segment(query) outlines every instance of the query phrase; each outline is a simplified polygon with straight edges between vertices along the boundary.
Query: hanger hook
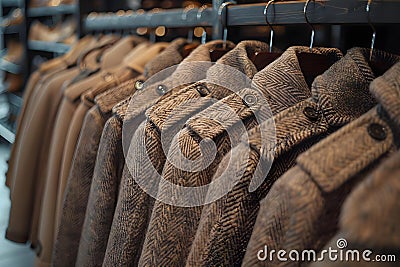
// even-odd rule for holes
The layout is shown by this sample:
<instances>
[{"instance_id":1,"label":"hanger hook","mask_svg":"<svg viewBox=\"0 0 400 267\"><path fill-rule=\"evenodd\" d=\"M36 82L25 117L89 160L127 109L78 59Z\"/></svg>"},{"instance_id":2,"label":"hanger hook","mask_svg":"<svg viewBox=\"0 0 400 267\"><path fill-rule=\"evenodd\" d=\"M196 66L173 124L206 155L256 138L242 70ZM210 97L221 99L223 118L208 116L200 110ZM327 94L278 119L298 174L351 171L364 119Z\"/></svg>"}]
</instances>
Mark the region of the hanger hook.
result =
<instances>
[{"instance_id":1,"label":"hanger hook","mask_svg":"<svg viewBox=\"0 0 400 267\"><path fill-rule=\"evenodd\" d=\"M308 5L311 0L307 0L304 6L304 11L303 9L305 19L307 24L308 24L311 29L312 33L311 31L310 47L308 48L310 48L310 52L312 52L314 40L315 34L315 30L313 26L309 21L307 15L307 9Z\"/></svg>"},{"instance_id":2,"label":"hanger hook","mask_svg":"<svg viewBox=\"0 0 400 267\"><path fill-rule=\"evenodd\" d=\"M270 54L272 52L273 40L274 34L274 30L268 19L268 9L270 4L276 1L274 0L269 0L264 10L265 20L267 24L270 29L270 35L269 50Z\"/></svg>"},{"instance_id":3,"label":"hanger hook","mask_svg":"<svg viewBox=\"0 0 400 267\"><path fill-rule=\"evenodd\" d=\"M224 9L229 5L235 4L232 2L225 2L221 4L219 8L218 13L219 20L221 24L223 27L223 49L226 49L227 37L228 33L227 24L227 18L226 14L224 20L222 17Z\"/></svg>"},{"instance_id":4,"label":"hanger hook","mask_svg":"<svg viewBox=\"0 0 400 267\"><path fill-rule=\"evenodd\" d=\"M190 5L188 6L183 9L182 16L182 21L183 19L186 23L187 21L187 15L189 11L194 9L195 6L194 5ZM192 42L193 40L193 34L194 36L193 30L189 30L188 33L187 40L188 42Z\"/></svg>"},{"instance_id":5,"label":"hanger hook","mask_svg":"<svg viewBox=\"0 0 400 267\"><path fill-rule=\"evenodd\" d=\"M375 42L376 36L376 29L372 23L371 21L370 12L370 6L372 2L372 0L368 0L367 3L366 9L368 21L369 25L371 28L373 32L371 41L370 52L370 56L369 58L371 62L372 60L373 54Z\"/></svg>"},{"instance_id":6,"label":"hanger hook","mask_svg":"<svg viewBox=\"0 0 400 267\"><path fill-rule=\"evenodd\" d=\"M202 17L203 13L207 8L207 5L205 5L201 6L198 10L197 14L197 18L198 22ZM201 39L201 44L205 44L206 43L207 33L205 29L203 29L203 31Z\"/></svg>"}]
</instances>

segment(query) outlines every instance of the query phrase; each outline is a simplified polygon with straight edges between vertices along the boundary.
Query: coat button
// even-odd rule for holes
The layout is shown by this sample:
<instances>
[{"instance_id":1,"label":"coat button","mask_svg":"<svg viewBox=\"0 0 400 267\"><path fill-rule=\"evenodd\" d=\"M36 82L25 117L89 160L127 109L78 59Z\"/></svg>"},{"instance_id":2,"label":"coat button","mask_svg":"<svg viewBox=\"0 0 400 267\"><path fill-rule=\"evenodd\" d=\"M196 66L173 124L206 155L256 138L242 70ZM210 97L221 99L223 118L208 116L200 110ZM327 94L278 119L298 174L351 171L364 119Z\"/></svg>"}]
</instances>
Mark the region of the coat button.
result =
<instances>
[{"instance_id":1,"label":"coat button","mask_svg":"<svg viewBox=\"0 0 400 267\"><path fill-rule=\"evenodd\" d=\"M163 95L167 92L167 87L165 85L161 84L157 86L156 91L157 89L158 94Z\"/></svg>"},{"instance_id":2,"label":"coat button","mask_svg":"<svg viewBox=\"0 0 400 267\"><path fill-rule=\"evenodd\" d=\"M255 106L253 105L257 104L257 97L255 95L251 94L246 94L245 96L244 94L243 100L244 104L248 106L248 107Z\"/></svg>"},{"instance_id":3,"label":"coat button","mask_svg":"<svg viewBox=\"0 0 400 267\"><path fill-rule=\"evenodd\" d=\"M373 123L369 125L367 129L369 135L374 139L380 141L384 141L382 140L386 139L387 135L385 127L377 123Z\"/></svg>"},{"instance_id":4,"label":"coat button","mask_svg":"<svg viewBox=\"0 0 400 267\"><path fill-rule=\"evenodd\" d=\"M195 88L200 95L202 97L203 97L207 96L210 92L207 87L203 84L200 84L195 87Z\"/></svg>"},{"instance_id":5,"label":"coat button","mask_svg":"<svg viewBox=\"0 0 400 267\"><path fill-rule=\"evenodd\" d=\"M113 79L113 78L112 74L107 74L104 76L104 80L107 82L111 82Z\"/></svg>"},{"instance_id":6,"label":"coat button","mask_svg":"<svg viewBox=\"0 0 400 267\"><path fill-rule=\"evenodd\" d=\"M135 83L135 89L138 90L142 90L144 86L144 81L142 80L137 80Z\"/></svg>"},{"instance_id":7,"label":"coat button","mask_svg":"<svg viewBox=\"0 0 400 267\"><path fill-rule=\"evenodd\" d=\"M312 121L316 121L319 117L319 114L317 110L311 107L305 107L303 111L304 115L309 119Z\"/></svg>"}]
</instances>

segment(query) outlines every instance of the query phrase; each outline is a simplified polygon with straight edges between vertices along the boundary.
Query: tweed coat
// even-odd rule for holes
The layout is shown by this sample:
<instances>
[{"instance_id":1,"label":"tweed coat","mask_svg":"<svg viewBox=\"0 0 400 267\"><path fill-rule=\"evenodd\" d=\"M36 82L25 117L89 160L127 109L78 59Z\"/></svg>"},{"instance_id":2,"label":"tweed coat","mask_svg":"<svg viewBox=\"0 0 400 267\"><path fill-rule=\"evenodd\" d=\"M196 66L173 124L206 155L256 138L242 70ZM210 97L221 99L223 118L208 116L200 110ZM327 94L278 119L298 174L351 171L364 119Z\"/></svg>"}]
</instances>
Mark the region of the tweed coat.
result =
<instances>
[{"instance_id":1,"label":"tweed coat","mask_svg":"<svg viewBox=\"0 0 400 267\"><path fill-rule=\"evenodd\" d=\"M400 164L400 152L398 151L387 159L372 173L359 184L351 193L346 200L341 211L338 233L331 240L325 248L329 246L336 249L338 239L345 239L347 243L346 247L341 250L345 251L357 249L361 253L365 250L370 250L374 253L368 257L374 261L377 254L384 255L395 255L397 260L388 262L368 262L368 266L398 266L400 258L398 249L400 246L399 212L400 208ZM340 261L332 262L326 260L320 263L315 263L311 266L359 266L361 262L349 261ZM360 256L361 260L366 261Z\"/></svg>"},{"instance_id":2,"label":"tweed coat","mask_svg":"<svg viewBox=\"0 0 400 267\"><path fill-rule=\"evenodd\" d=\"M81 95L80 100L81 101L74 114L66 137L65 142L60 169L58 190L57 199L56 222L56 227L58 227L60 216L62 201L64 194L65 186L69 173L74 152L84 118L89 109L94 106L94 100L97 95L122 83L132 78L136 77L143 72L143 64L139 62L135 65L129 61L145 53L139 49L139 44L146 43L145 39L135 36L129 36L120 40L105 53L101 60L103 65L118 66L108 70L102 71L103 79L99 82L91 89ZM154 56L155 56L158 51L154 51L154 55L151 52L148 57L145 57L145 61ZM125 68L128 63L132 64L132 68ZM147 46L143 44L145 50ZM123 55L123 59L121 61L121 55Z\"/></svg>"},{"instance_id":3,"label":"tweed coat","mask_svg":"<svg viewBox=\"0 0 400 267\"><path fill-rule=\"evenodd\" d=\"M121 66L116 67L109 71L105 71L101 74L104 78L88 91L81 95L81 101L75 112L70 124L66 138L60 166L57 200L56 219L55 224L58 228L63 197L73 155L82 125L85 114L94 104L94 100L96 96L128 80L136 77L140 74L143 73L145 64L158 55L166 47L167 43L158 43L155 45L151 45L149 48L147 44L139 44L120 62ZM132 39L130 46L137 44L143 41L141 38L138 40ZM122 53L123 49L115 51L118 53Z\"/></svg>"},{"instance_id":4,"label":"tweed coat","mask_svg":"<svg viewBox=\"0 0 400 267\"><path fill-rule=\"evenodd\" d=\"M229 93L226 89L210 82L212 78L223 75L220 66L215 65L208 69L206 82L202 81L193 84L162 99L147 112L147 120L140 125L131 143L127 156L127 162L136 166L133 170L125 167L122 177L119 196L111 233L108 244L105 262L105 266L126 265L137 265L149 218L154 200L136 182L133 177L143 177L150 186L158 186L154 171L161 172L165 159L161 139L161 133L167 126L171 129L179 128L179 123L183 123L185 119L211 103L212 98L202 99L201 92L209 90L215 94L217 99ZM219 59L217 63L227 65L252 77L256 71L255 67L248 58L247 50L262 51L267 49L266 44L260 42L248 41L239 44L232 50ZM189 106L179 106L189 100L193 100ZM141 138L146 138L146 146L141 146ZM174 112L174 107L181 111L176 114ZM147 162L143 155L151 159ZM209 51L204 51L207 55L209 58ZM136 173L132 177L132 171Z\"/></svg>"},{"instance_id":5,"label":"tweed coat","mask_svg":"<svg viewBox=\"0 0 400 267\"><path fill-rule=\"evenodd\" d=\"M297 63L296 53L306 51L307 47L291 47L278 59L256 75L253 79L253 83L257 84L260 90L260 94L268 88L279 87L282 95L289 91L296 92L288 101L275 101L272 110L262 110L269 103L261 101L263 95L255 96L260 102L248 103L246 99L251 95L256 93L254 89L243 89L236 94L232 94L189 119L186 123L186 127L179 132L179 144L170 147L169 154L170 158L174 159L181 149L185 157L192 161L199 161L200 171L188 171L170 160L166 162L163 172L163 177L168 183L161 183L157 197L163 197L167 195L175 195L179 192L169 190L168 182L188 187L198 187L209 183L219 163L223 157L232 147L236 145L246 130L254 127L258 123L252 113L258 113L258 117L262 120L300 101L308 98L310 92ZM190 207L175 206L157 200L154 207L140 264L145 265L160 265L171 264L175 266L180 266L184 265L190 250L190 246L194 238L201 214L202 206ZM209 139L215 142L217 154L213 157L208 158L206 152L202 151L200 142L205 139ZM316 49L316 53L325 54L331 57L333 63L342 56L338 49ZM202 163L212 158L212 162L206 167L201 167ZM288 78L276 79L282 74L286 74ZM270 93L265 95L272 99L277 96ZM199 195L192 195L191 199L202 197ZM237 127L242 121L244 127ZM233 113L227 112L229 106Z\"/></svg>"},{"instance_id":6,"label":"tweed coat","mask_svg":"<svg viewBox=\"0 0 400 267\"><path fill-rule=\"evenodd\" d=\"M145 118L144 113L146 109L156 102L158 98L163 97L157 89L158 83L151 79L135 93L135 102L138 106L132 105L132 97L120 104L116 110L117 113L108 121L103 132L100 145L93 176L86 213L81 236L76 265L79 266L97 266L102 264L112 223L115 207L118 195L118 187L124 160L122 144L122 128L125 115L130 119L134 118L141 121ZM195 74L189 63L182 68L177 68L170 78L161 82L168 86L172 86L171 82L175 79L182 79L190 81ZM194 61L203 61L208 58L202 54L206 51L209 55L209 50L216 46L208 44L200 47L192 52L188 57L184 59L183 63L188 63ZM177 64L177 59L183 59L175 47L166 54L164 65L172 63ZM134 130L135 128L131 123L130 127ZM169 92L163 96L169 96Z\"/></svg>"},{"instance_id":7,"label":"tweed coat","mask_svg":"<svg viewBox=\"0 0 400 267\"><path fill-rule=\"evenodd\" d=\"M278 261L275 257L272 261L259 261L257 253L266 246L270 250L274 249L286 251L312 249L319 252L335 233L338 228L338 219L342 203L354 187L358 183L386 157L398 149L400 119L399 107L400 63L397 63L382 76L371 84L370 91L379 104L360 117L316 145L298 157L297 166L291 169L275 183L268 195L261 203L260 210L243 264L245 266L280 266L307 265L308 261ZM362 94L356 90L359 95L356 99L349 95L346 100L355 108L361 104ZM346 111L345 106L340 106L342 111ZM330 115L333 119L335 114L330 111ZM358 100L357 104L351 100ZM365 53L366 59L369 53ZM349 117L348 109L346 113Z\"/></svg>"},{"instance_id":8,"label":"tweed coat","mask_svg":"<svg viewBox=\"0 0 400 267\"><path fill-rule=\"evenodd\" d=\"M57 232L56 240L53 252L52 263L56 266L71 266L75 264L83 224L89 195L91 182L95 165L98 148L103 129L106 122L112 115L112 107L132 95L136 90L135 84L148 78L165 68L178 63L183 59L179 52L179 48L187 43L185 39L177 39L170 44L163 52L145 66L144 74L138 77L127 81L122 84L99 95L95 99L95 106L86 114L75 152L65 191L60 222Z\"/></svg>"},{"instance_id":9,"label":"tweed coat","mask_svg":"<svg viewBox=\"0 0 400 267\"><path fill-rule=\"evenodd\" d=\"M60 92L65 81L71 79L79 73L78 68L72 67L51 77L50 73L43 77L49 78L48 82L43 80L31 94L31 98L36 101L29 101L29 105L26 109L24 118L21 122L19 135L14 146L10 168L8 175L12 181L12 189L10 193L11 199L11 205L8 229L5 237L15 242L26 243L29 239L34 247L36 245L37 235L38 221L40 210L44 179L44 166L47 158L53 126L62 96ZM87 55L85 59L86 64L98 55L99 51L97 49ZM107 37L100 43L103 45L114 40L114 37Z\"/></svg>"},{"instance_id":10,"label":"tweed coat","mask_svg":"<svg viewBox=\"0 0 400 267\"><path fill-rule=\"evenodd\" d=\"M259 202L268 192L272 184L288 169L293 165L297 155L342 125L345 121L338 123L333 120L323 119L331 113L336 117L343 120L344 113L341 109L333 108L349 100L348 95L341 96L339 92L358 92L362 95L368 91L368 84L372 80L370 72L360 71L366 64L367 50L354 49L349 51L345 57L336 63L322 75L316 78L313 84L311 97L281 112L271 120L254 129L250 134L249 140L245 140L228 155L223 159L213 180L221 176L237 182L228 194L203 209L200 224L188 259L187 266L227 265L236 266L241 264L259 208ZM360 108L356 106L355 110L348 109L351 116L348 120L361 115ZM273 138L269 132L265 132L271 123L275 124L276 143ZM362 99L357 99L370 108L373 104L372 96ZM249 185L259 185L258 189L250 191ZM329 104L324 100L329 99ZM280 97L281 101L286 98Z\"/></svg>"},{"instance_id":11,"label":"tweed coat","mask_svg":"<svg viewBox=\"0 0 400 267\"><path fill-rule=\"evenodd\" d=\"M80 118L79 114L85 113L86 108L81 105L80 97L90 96L91 91L95 92L97 84L104 80L107 80L107 76L104 76L104 71L111 71L117 67L107 65L103 61L97 71L88 77L83 79L74 79L68 87L63 91L63 98L57 116L52 135L50 148L46 170L45 183L40 219L39 235L40 247L38 251L39 258L35 261L39 264L49 264L51 260L52 249L55 236L55 224L59 221L56 219L57 209L61 206L57 200L61 202L61 198L58 198L58 186L63 187L64 183L60 183L59 176L60 178L61 163L69 128L74 126L74 123L80 124ZM103 48L104 53L109 53L110 46ZM115 54L122 59L126 55L121 55ZM143 54L144 59L150 55ZM157 46L161 46L166 45L158 43ZM135 72L136 77L139 74Z\"/></svg>"}]
</instances>

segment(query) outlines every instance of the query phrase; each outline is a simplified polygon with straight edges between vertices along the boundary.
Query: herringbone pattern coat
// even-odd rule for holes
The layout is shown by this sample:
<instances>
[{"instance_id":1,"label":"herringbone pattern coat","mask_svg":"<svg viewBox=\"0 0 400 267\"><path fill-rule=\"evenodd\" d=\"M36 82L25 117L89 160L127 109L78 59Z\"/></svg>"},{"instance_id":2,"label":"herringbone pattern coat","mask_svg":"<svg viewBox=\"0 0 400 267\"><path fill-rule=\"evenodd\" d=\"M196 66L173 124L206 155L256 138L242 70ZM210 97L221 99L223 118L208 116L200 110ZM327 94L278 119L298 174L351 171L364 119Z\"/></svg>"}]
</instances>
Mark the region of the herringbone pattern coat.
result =
<instances>
[{"instance_id":1,"label":"herringbone pattern coat","mask_svg":"<svg viewBox=\"0 0 400 267\"><path fill-rule=\"evenodd\" d=\"M152 175L152 170L161 173L165 160L165 156L161 142L161 131L167 131L179 128L179 123L183 123L189 117L203 108L210 102L208 98L202 98L200 93L209 91L214 93L218 99L228 92L217 85L200 81L172 94L167 98L161 100L147 112L148 120L140 126L137 132L141 133L132 142L131 150L127 156L127 163L135 164L133 168L125 170L122 178L119 198L113 224L113 229L109 241L105 263L108 266L137 264L146 230L154 201L136 182L135 178L145 178L144 182L158 189L158 184ZM247 61L240 61L246 54L242 44L230 51L217 62L226 64L237 70L249 73L246 69ZM221 75L220 67L212 66L203 77L207 74L207 78ZM209 46L206 50L202 48L203 54L210 60ZM192 101L190 106L179 106L186 101ZM221 40L208 44L215 46L221 45ZM145 138L145 148L140 138ZM145 161L148 156L152 162ZM180 111L173 114L175 108Z\"/></svg>"},{"instance_id":2,"label":"herringbone pattern coat","mask_svg":"<svg viewBox=\"0 0 400 267\"><path fill-rule=\"evenodd\" d=\"M179 166L171 161L167 161L163 171L163 178L167 181L181 186L192 187L202 186L209 183L219 164L224 155L237 144L244 133L258 124L254 116L254 112L261 121L294 104L309 97L310 92L306 83L296 62L296 52L306 51L306 47L294 47L289 49L280 58L258 74L253 79L253 83L259 86L261 91L257 92L253 89L242 89L236 94L232 94L223 99L187 121L184 129L179 132L179 142L169 150L169 158L177 159L181 149L184 157L191 161L199 161L195 167L199 171L187 171L184 164ZM141 254L147 261L141 261L142 265L164 265L168 262L175 266L184 265L190 251L190 246L195 236L203 206L191 207L183 207L188 203L180 203L181 207L156 201L153 211L146 240L151 241L144 248L147 254ZM205 139L210 139L215 143L217 155L208 155L206 150L202 151L200 142ZM161 183L158 194L159 198L179 193L169 189L168 183ZM333 49L317 49L316 52L326 54L332 57L333 62L341 56L340 51ZM271 110L263 110L262 107L270 104L262 98L273 99L285 94L293 91L293 95L271 103ZM190 195L191 200L196 199L201 201L205 194ZM275 86L280 88L278 96L268 89ZM258 101L252 103L246 102L251 95ZM235 81L235 77L228 76L230 80ZM243 122L243 127L237 126ZM205 168L207 162L212 162ZM287 75L281 77L283 73Z\"/></svg>"},{"instance_id":3,"label":"herringbone pattern coat","mask_svg":"<svg viewBox=\"0 0 400 267\"><path fill-rule=\"evenodd\" d=\"M95 166L97 153L101 137L105 123L112 115L112 107L132 95L136 91L135 84L138 81L144 81L156 73L181 61L182 57L179 52L179 48L187 42L183 39L178 39L173 42L159 55L145 66L145 75L142 75L137 78L129 80L114 88L103 93L95 98L95 105L86 115L77 145L72 163L71 169L66 186L61 217L54 248L52 261L55 266L70 266L75 264L81 234L87 206L91 183Z\"/></svg>"},{"instance_id":4,"label":"herringbone pattern coat","mask_svg":"<svg viewBox=\"0 0 400 267\"><path fill-rule=\"evenodd\" d=\"M307 265L307 262L280 261L276 258L264 261L258 260L257 253L267 245L268 251L282 249L286 251L312 249L319 252L334 235L338 228L338 219L342 203L353 188L359 182L386 157L398 149L398 130L400 120L399 103L400 64L399 62L381 77L371 84L371 92L380 104L316 145L298 157L296 166L290 170L276 182L267 196L261 203L260 211L247 250L243 266L280 266ZM350 105L351 96L355 97L357 93L363 93L356 90L347 99ZM368 65L364 65L360 69L368 70ZM399 61L399 58L392 57L392 61ZM363 55L368 59L368 52Z\"/></svg>"},{"instance_id":5,"label":"herringbone pattern coat","mask_svg":"<svg viewBox=\"0 0 400 267\"><path fill-rule=\"evenodd\" d=\"M76 265L79 266L97 266L102 264L112 223L115 207L118 196L118 188L124 163L124 159L122 139L123 125L124 121L134 118L141 122L145 118L144 113L161 95L157 91L157 84L150 84L146 89L135 93L135 103L140 104L135 106L131 97L118 105L115 109L115 115L107 123L102 135L98 155L91 185L87 209L82 231ZM179 63L182 57L179 51L181 41L177 41L177 43L163 51L163 56L149 63L151 65L170 66ZM144 73L148 78L156 72L145 69ZM134 126L131 122L132 133L136 130L137 126ZM178 71L175 75L183 74Z\"/></svg>"},{"instance_id":6,"label":"herringbone pattern coat","mask_svg":"<svg viewBox=\"0 0 400 267\"><path fill-rule=\"evenodd\" d=\"M399 223L400 197L400 152L397 152L386 160L371 174L360 183L351 193L346 200L341 211L338 233L331 240L325 248L331 247L337 249L337 240L345 238L347 245L344 251L357 249L361 253L366 249L370 250L374 253L368 257L374 261L376 254L387 255L394 255L397 261L385 262L373 262L365 263L361 256L362 264L367 264L374 267L387 266L393 267L398 266L399 259L400 235ZM347 267L356 266L360 266L360 262L346 261L341 261L334 262L326 260L320 263L315 263L311 266L343 266Z\"/></svg>"},{"instance_id":7,"label":"herringbone pattern coat","mask_svg":"<svg viewBox=\"0 0 400 267\"><path fill-rule=\"evenodd\" d=\"M262 125L263 132L259 127L250 136L250 143L246 140L231 152L231 158L227 155L220 165L214 179L221 179L221 175L227 167L226 175L222 176L238 182L227 195L206 207L203 211L200 225L186 266L228 265L237 266L241 264L259 208L259 202L268 192L273 183L287 170L294 165L297 155L308 148L345 123L343 110L335 108L338 103L342 103L344 97L350 97L350 93L346 96L340 96L337 92L348 91L363 93L368 91L368 84L372 79L366 79L364 75L368 76L370 72L361 72L358 67L366 64L365 56L368 50L355 50L350 52L327 71L316 79L313 85L311 98L285 110L275 116L273 120ZM276 128L276 144L266 131L273 122ZM374 104L370 95L363 103L365 111ZM357 108L349 112L355 118L361 115L363 111ZM261 184L257 191L251 192L249 187L252 183ZM315 110L314 116L310 116L307 110ZM325 100L329 98L329 103Z\"/></svg>"}]
</instances>

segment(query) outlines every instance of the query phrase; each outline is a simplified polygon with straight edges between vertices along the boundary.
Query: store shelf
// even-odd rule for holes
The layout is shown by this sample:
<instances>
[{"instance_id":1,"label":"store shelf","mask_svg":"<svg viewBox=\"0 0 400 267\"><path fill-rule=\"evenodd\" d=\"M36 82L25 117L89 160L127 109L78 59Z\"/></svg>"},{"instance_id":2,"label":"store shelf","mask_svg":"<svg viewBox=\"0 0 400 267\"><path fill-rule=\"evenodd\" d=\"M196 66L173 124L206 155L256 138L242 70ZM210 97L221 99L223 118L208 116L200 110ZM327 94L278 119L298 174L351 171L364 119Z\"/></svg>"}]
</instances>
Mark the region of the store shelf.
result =
<instances>
[{"instance_id":1,"label":"store shelf","mask_svg":"<svg viewBox=\"0 0 400 267\"><path fill-rule=\"evenodd\" d=\"M37 41L28 41L28 49L31 50L42 51L47 52L51 52L61 54L68 52L71 47L71 46L66 44L60 43L51 42Z\"/></svg>"},{"instance_id":2,"label":"store shelf","mask_svg":"<svg viewBox=\"0 0 400 267\"><path fill-rule=\"evenodd\" d=\"M0 95L7 92L8 87L7 86L3 81L1 84L0 82ZM2 77L4 74L4 73L1 69L0 71L2 72ZM3 77L0 79L4 79Z\"/></svg>"},{"instance_id":3,"label":"store shelf","mask_svg":"<svg viewBox=\"0 0 400 267\"><path fill-rule=\"evenodd\" d=\"M12 143L14 143L15 139L15 133L11 130L9 125L6 123L2 121L0 121L0 136L1 136L9 142Z\"/></svg>"},{"instance_id":4,"label":"store shelf","mask_svg":"<svg viewBox=\"0 0 400 267\"><path fill-rule=\"evenodd\" d=\"M8 96L8 97L10 104L18 108L18 109L22 107L23 101L22 97L13 93L9 93Z\"/></svg>"},{"instance_id":5,"label":"store shelf","mask_svg":"<svg viewBox=\"0 0 400 267\"><path fill-rule=\"evenodd\" d=\"M0 31L4 34L17 34L21 32L22 30L22 25L12 25L14 26L1 27Z\"/></svg>"},{"instance_id":6,"label":"store shelf","mask_svg":"<svg viewBox=\"0 0 400 267\"><path fill-rule=\"evenodd\" d=\"M33 8L29 8L27 14L28 17L42 17L58 15L63 14L75 14L78 10L78 6L76 5L60 5L58 6L41 7Z\"/></svg>"},{"instance_id":7,"label":"store shelf","mask_svg":"<svg viewBox=\"0 0 400 267\"><path fill-rule=\"evenodd\" d=\"M3 7L18 7L22 6L23 1L21 0L1 0L0 2Z\"/></svg>"}]
</instances>

